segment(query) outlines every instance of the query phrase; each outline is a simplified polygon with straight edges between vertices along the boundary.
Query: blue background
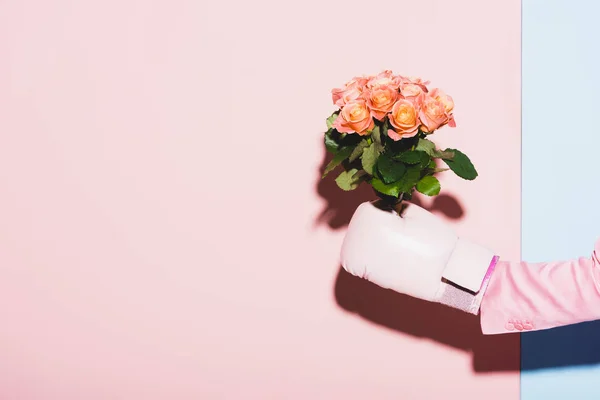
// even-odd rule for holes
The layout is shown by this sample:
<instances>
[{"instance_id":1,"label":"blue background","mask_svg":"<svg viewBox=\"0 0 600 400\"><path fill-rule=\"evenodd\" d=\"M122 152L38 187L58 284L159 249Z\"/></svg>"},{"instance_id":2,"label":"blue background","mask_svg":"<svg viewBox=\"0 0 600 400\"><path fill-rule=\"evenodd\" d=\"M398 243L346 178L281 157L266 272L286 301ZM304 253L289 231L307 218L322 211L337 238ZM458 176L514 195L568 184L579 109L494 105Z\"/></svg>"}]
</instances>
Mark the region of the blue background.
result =
<instances>
[{"instance_id":1,"label":"blue background","mask_svg":"<svg viewBox=\"0 0 600 400\"><path fill-rule=\"evenodd\" d=\"M600 141L600 127L597 121L600 115L600 0L523 0L522 46L522 105L522 260L532 262L568 259L581 256L590 256L596 240L600 235L600 186L598 181ZM600 400L600 321L556 329L522 334L521 400L556 399Z\"/></svg>"}]
</instances>

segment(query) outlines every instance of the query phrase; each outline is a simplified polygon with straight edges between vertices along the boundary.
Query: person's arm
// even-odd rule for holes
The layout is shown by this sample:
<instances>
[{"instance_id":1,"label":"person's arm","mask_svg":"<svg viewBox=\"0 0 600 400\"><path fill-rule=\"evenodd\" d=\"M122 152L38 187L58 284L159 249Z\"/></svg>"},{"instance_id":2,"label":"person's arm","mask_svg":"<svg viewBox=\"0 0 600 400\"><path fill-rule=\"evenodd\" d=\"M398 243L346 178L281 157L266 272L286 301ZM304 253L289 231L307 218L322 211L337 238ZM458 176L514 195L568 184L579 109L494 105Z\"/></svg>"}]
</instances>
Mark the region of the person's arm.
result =
<instances>
[{"instance_id":1,"label":"person's arm","mask_svg":"<svg viewBox=\"0 0 600 400\"><path fill-rule=\"evenodd\" d=\"M494 253L464 238L459 238L447 224L427 211L413 204L407 204L401 218L393 212L380 209L372 203L363 203L356 211L351 221L342 246L341 261L343 268L351 274L364 278L382 287L417 298L443 304L473 314L480 314L483 334L496 334L547 329L592 320L600 319L600 240L596 244L596 248L591 257L557 262L536 263L499 261Z\"/></svg>"},{"instance_id":2,"label":"person's arm","mask_svg":"<svg viewBox=\"0 0 600 400\"><path fill-rule=\"evenodd\" d=\"M486 290L480 307L481 325L484 334L495 334L546 329L593 320L600 319L600 241L598 241L590 258L580 258L567 261L536 263L499 261L495 267Z\"/></svg>"}]
</instances>

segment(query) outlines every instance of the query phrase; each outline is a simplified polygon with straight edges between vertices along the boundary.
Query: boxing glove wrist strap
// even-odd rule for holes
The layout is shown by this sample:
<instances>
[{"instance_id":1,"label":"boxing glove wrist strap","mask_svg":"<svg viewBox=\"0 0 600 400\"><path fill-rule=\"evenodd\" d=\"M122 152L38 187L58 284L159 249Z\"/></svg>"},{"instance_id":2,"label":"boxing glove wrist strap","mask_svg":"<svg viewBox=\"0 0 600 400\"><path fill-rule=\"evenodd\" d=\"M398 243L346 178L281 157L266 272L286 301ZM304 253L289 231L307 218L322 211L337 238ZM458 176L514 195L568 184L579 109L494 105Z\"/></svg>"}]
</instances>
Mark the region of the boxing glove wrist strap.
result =
<instances>
[{"instance_id":1,"label":"boxing glove wrist strap","mask_svg":"<svg viewBox=\"0 0 600 400\"><path fill-rule=\"evenodd\" d=\"M445 278L443 278L438 291L435 297L434 301L465 312L476 315L478 314L482 300L489 283L490 278L499 259L499 256L492 256L491 261L485 264L486 266L485 273L476 291L472 291L455 283Z\"/></svg>"}]
</instances>

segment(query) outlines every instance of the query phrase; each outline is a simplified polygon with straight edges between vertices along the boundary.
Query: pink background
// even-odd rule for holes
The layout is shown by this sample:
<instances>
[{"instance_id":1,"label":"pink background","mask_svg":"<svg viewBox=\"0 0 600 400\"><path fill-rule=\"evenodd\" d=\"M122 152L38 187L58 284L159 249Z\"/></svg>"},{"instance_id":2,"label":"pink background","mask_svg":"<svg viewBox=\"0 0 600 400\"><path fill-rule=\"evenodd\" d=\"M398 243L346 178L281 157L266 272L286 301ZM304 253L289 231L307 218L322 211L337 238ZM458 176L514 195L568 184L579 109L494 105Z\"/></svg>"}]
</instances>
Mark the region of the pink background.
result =
<instances>
[{"instance_id":1,"label":"pink background","mask_svg":"<svg viewBox=\"0 0 600 400\"><path fill-rule=\"evenodd\" d=\"M496 249L503 258L518 259L520 248L520 1L481 2L476 0L374 1L281 2L258 0L252 2L4 0L0 4L0 393L1 399L386 399L463 398L518 399L518 336L481 337L477 319L387 292L340 272L337 255L347 221L356 205L372 195L367 188L348 195L318 178L324 155L322 141L325 117L331 112L330 89L357 74L378 72L384 68L429 79L455 97L458 128L441 130L434 140L469 153L481 175L474 183L444 175L442 198L422 201L464 234Z\"/></svg>"}]
</instances>

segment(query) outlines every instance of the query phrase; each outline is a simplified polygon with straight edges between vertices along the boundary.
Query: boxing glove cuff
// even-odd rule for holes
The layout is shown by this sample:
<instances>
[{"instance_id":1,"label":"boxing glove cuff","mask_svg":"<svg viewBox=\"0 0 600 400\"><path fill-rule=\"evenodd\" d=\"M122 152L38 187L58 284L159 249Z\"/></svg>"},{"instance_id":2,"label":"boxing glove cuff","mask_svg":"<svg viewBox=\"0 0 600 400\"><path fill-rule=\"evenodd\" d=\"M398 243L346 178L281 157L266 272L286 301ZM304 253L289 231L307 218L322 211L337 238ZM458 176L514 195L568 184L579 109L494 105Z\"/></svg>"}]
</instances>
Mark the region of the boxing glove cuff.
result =
<instances>
[{"instance_id":1,"label":"boxing glove cuff","mask_svg":"<svg viewBox=\"0 0 600 400\"><path fill-rule=\"evenodd\" d=\"M477 244L465 239L459 238L442 274L442 281L435 297L436 302L476 315L479 311L482 299L498 259L491 251Z\"/></svg>"},{"instance_id":2,"label":"boxing glove cuff","mask_svg":"<svg viewBox=\"0 0 600 400\"><path fill-rule=\"evenodd\" d=\"M442 273L443 278L463 288L475 293L479 292L484 278L492 260L495 254L486 248L463 238L458 238L453 251Z\"/></svg>"}]
</instances>

